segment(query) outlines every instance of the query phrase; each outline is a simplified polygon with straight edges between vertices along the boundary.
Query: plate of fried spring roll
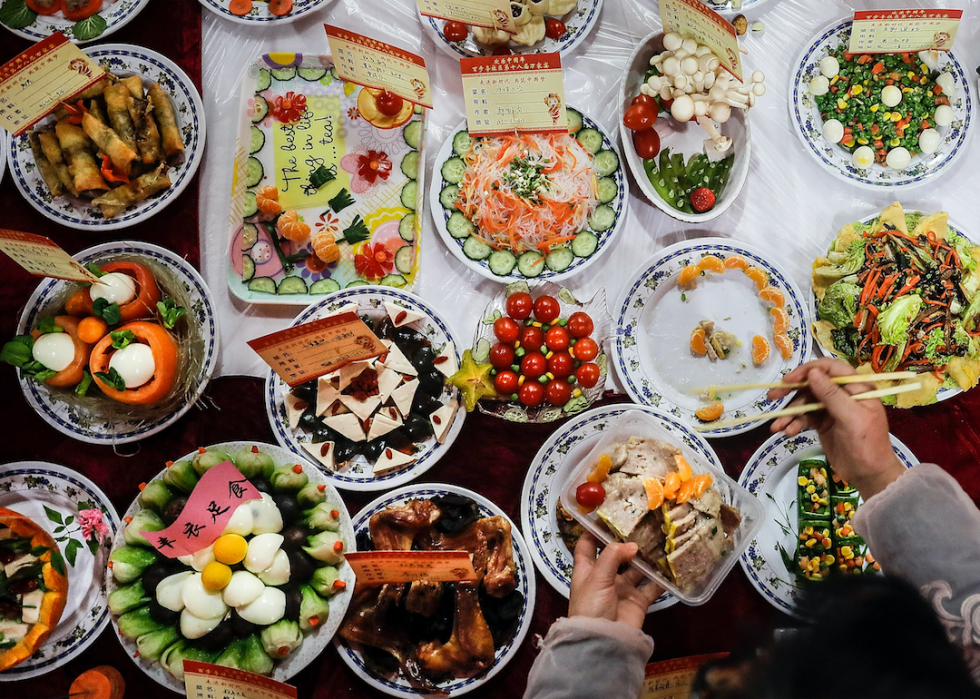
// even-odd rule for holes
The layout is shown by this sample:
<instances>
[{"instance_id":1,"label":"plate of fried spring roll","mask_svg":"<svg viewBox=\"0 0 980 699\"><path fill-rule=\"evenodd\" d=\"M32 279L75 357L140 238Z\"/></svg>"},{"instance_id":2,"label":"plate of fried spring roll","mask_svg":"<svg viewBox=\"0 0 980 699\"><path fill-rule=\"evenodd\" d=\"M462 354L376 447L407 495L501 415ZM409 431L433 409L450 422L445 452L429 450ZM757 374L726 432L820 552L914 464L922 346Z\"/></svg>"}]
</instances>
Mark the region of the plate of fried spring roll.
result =
<instances>
[{"instance_id":1,"label":"plate of fried spring roll","mask_svg":"<svg viewBox=\"0 0 980 699\"><path fill-rule=\"evenodd\" d=\"M176 198L193 178L203 154L205 135L204 112L199 93L185 73L168 59L149 50L133 46L115 45L94 47L85 51L107 70L106 78L61 106L29 132L12 141L8 161L17 189L37 210L50 219L72 228L106 230L123 228L145 220Z\"/></svg>"}]
</instances>

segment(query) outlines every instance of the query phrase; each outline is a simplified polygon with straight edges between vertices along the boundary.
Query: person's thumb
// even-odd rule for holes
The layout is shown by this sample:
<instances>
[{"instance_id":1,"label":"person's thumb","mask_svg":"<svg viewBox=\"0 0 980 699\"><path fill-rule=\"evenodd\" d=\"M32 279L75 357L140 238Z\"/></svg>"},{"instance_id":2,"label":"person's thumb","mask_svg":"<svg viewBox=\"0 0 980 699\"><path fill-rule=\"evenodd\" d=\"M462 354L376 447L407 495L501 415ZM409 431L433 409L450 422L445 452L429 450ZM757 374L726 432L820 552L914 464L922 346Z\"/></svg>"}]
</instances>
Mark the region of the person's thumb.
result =
<instances>
[{"instance_id":1,"label":"person's thumb","mask_svg":"<svg viewBox=\"0 0 980 699\"><path fill-rule=\"evenodd\" d=\"M822 371L815 369L808 374L810 390L817 399L825 404L827 410L832 416L836 417L845 415L847 411L854 409L854 402L849 393L840 386L832 382L829 376Z\"/></svg>"}]
</instances>

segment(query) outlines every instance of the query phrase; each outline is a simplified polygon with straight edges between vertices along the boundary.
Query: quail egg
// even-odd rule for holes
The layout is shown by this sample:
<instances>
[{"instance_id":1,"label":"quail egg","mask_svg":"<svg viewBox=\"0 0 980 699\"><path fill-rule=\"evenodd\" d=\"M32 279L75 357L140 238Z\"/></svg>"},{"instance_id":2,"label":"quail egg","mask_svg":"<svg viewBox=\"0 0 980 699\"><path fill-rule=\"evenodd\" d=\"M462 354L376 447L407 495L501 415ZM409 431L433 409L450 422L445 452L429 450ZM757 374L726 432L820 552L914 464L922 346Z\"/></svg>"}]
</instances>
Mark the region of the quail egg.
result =
<instances>
[{"instance_id":1,"label":"quail egg","mask_svg":"<svg viewBox=\"0 0 980 699\"><path fill-rule=\"evenodd\" d=\"M288 557L285 551L279 549L276 553L272 563L268 568L259 574L259 579L267 585L279 586L288 582L290 577L290 566Z\"/></svg>"},{"instance_id":2,"label":"quail egg","mask_svg":"<svg viewBox=\"0 0 980 699\"><path fill-rule=\"evenodd\" d=\"M192 615L186 607L181 613L180 620L180 630L182 635L186 638L191 640L203 637L221 623L222 617L210 619L203 619Z\"/></svg>"},{"instance_id":3,"label":"quail egg","mask_svg":"<svg viewBox=\"0 0 980 699\"><path fill-rule=\"evenodd\" d=\"M852 161L855 166L860 169L865 169L871 167L875 162L875 152L868 146L861 146L852 153Z\"/></svg>"},{"instance_id":4,"label":"quail egg","mask_svg":"<svg viewBox=\"0 0 980 699\"><path fill-rule=\"evenodd\" d=\"M889 152L886 158L886 164L890 167L897 170L901 170L907 167L911 160L911 155L907 149L901 146L893 149Z\"/></svg>"},{"instance_id":5,"label":"quail egg","mask_svg":"<svg viewBox=\"0 0 980 699\"><path fill-rule=\"evenodd\" d=\"M814 78L809 85L809 93L815 96L821 96L827 94L829 90L829 80L825 77L821 75Z\"/></svg>"},{"instance_id":6,"label":"quail egg","mask_svg":"<svg viewBox=\"0 0 980 699\"><path fill-rule=\"evenodd\" d=\"M842 123L836 119L830 119L824 123L822 131L823 137L828 141L835 144L840 143L844 135L844 128Z\"/></svg>"},{"instance_id":7,"label":"quail egg","mask_svg":"<svg viewBox=\"0 0 980 699\"><path fill-rule=\"evenodd\" d=\"M94 301L100 298L105 299L107 303L123 305L130 302L136 298L136 283L133 278L125 274L117 272L103 274L98 283L93 283L90 288L90 297Z\"/></svg>"},{"instance_id":8,"label":"quail egg","mask_svg":"<svg viewBox=\"0 0 980 699\"><path fill-rule=\"evenodd\" d=\"M920 151L925 154L930 154L935 153L938 149L941 142L941 136L937 130L930 128L924 130L920 133L918 143Z\"/></svg>"},{"instance_id":9,"label":"quail egg","mask_svg":"<svg viewBox=\"0 0 980 699\"><path fill-rule=\"evenodd\" d=\"M935 124L939 126L947 126L952 123L954 116L952 108L947 105L941 105L936 108L936 111L934 117Z\"/></svg>"},{"instance_id":10,"label":"quail egg","mask_svg":"<svg viewBox=\"0 0 980 699\"><path fill-rule=\"evenodd\" d=\"M820 61L820 69L821 75L829 79L834 77L839 74L840 69L838 60L832 56L827 56Z\"/></svg>"},{"instance_id":11,"label":"quail egg","mask_svg":"<svg viewBox=\"0 0 980 699\"><path fill-rule=\"evenodd\" d=\"M890 108L896 106L902 102L902 93L901 89L894 85L887 85L882 89L881 96L881 103Z\"/></svg>"},{"instance_id":12,"label":"quail egg","mask_svg":"<svg viewBox=\"0 0 980 699\"><path fill-rule=\"evenodd\" d=\"M156 370L153 353L149 346L135 342L114 352L110 358L109 365L110 370L115 369L124 381L127 389L134 389L144 385L152 379Z\"/></svg>"}]
</instances>

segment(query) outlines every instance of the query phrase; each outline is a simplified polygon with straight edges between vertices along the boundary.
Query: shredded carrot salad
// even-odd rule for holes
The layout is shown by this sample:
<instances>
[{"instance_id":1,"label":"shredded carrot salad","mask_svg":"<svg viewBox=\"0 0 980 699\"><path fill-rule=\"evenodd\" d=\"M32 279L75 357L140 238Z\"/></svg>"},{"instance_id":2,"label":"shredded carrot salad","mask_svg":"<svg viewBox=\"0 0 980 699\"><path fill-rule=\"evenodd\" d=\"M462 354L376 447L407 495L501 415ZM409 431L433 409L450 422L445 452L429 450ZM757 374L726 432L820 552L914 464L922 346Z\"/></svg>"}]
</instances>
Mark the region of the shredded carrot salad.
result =
<instances>
[{"instance_id":1,"label":"shredded carrot salad","mask_svg":"<svg viewBox=\"0 0 980 699\"><path fill-rule=\"evenodd\" d=\"M508 249L518 253L536 249L547 255L553 247L570 241L585 228L589 216L598 204L598 183L591 154L574 138L568 135L526 135L476 139L464 159L467 166L460 188L459 209L476 226L476 236L495 249Z\"/></svg>"}]
</instances>

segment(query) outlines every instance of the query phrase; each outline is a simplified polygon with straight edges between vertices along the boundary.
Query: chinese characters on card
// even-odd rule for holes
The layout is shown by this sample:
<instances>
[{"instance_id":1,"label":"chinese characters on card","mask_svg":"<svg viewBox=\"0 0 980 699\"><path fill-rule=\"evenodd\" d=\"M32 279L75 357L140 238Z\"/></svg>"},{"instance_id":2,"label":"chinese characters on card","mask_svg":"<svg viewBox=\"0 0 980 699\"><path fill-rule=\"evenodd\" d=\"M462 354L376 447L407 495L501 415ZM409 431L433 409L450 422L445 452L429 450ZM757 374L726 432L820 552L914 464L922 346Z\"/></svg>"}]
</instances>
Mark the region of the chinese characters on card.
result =
<instances>
[{"instance_id":1,"label":"chinese characters on card","mask_svg":"<svg viewBox=\"0 0 980 699\"><path fill-rule=\"evenodd\" d=\"M358 584L367 585L394 584L408 583L416 581L437 582L450 582L473 581L478 579L468 552L464 551L373 551L369 552L348 552L345 558L355 573Z\"/></svg>"},{"instance_id":2,"label":"chinese characters on card","mask_svg":"<svg viewBox=\"0 0 980 699\"><path fill-rule=\"evenodd\" d=\"M740 80L742 80L742 69L737 34L732 24L698 0L660 0L661 19L665 32L675 31L685 37L690 37L709 47L718 58L722 66Z\"/></svg>"},{"instance_id":3,"label":"chinese characters on card","mask_svg":"<svg viewBox=\"0 0 980 699\"><path fill-rule=\"evenodd\" d=\"M0 228L0 250L6 254L15 262L33 275L90 283L98 283L98 278L50 239L43 236Z\"/></svg>"},{"instance_id":4,"label":"chinese characters on card","mask_svg":"<svg viewBox=\"0 0 980 699\"><path fill-rule=\"evenodd\" d=\"M949 51L953 45L962 14L961 10L917 9L855 12L850 41L848 48L850 53L907 53L929 50Z\"/></svg>"}]
</instances>

